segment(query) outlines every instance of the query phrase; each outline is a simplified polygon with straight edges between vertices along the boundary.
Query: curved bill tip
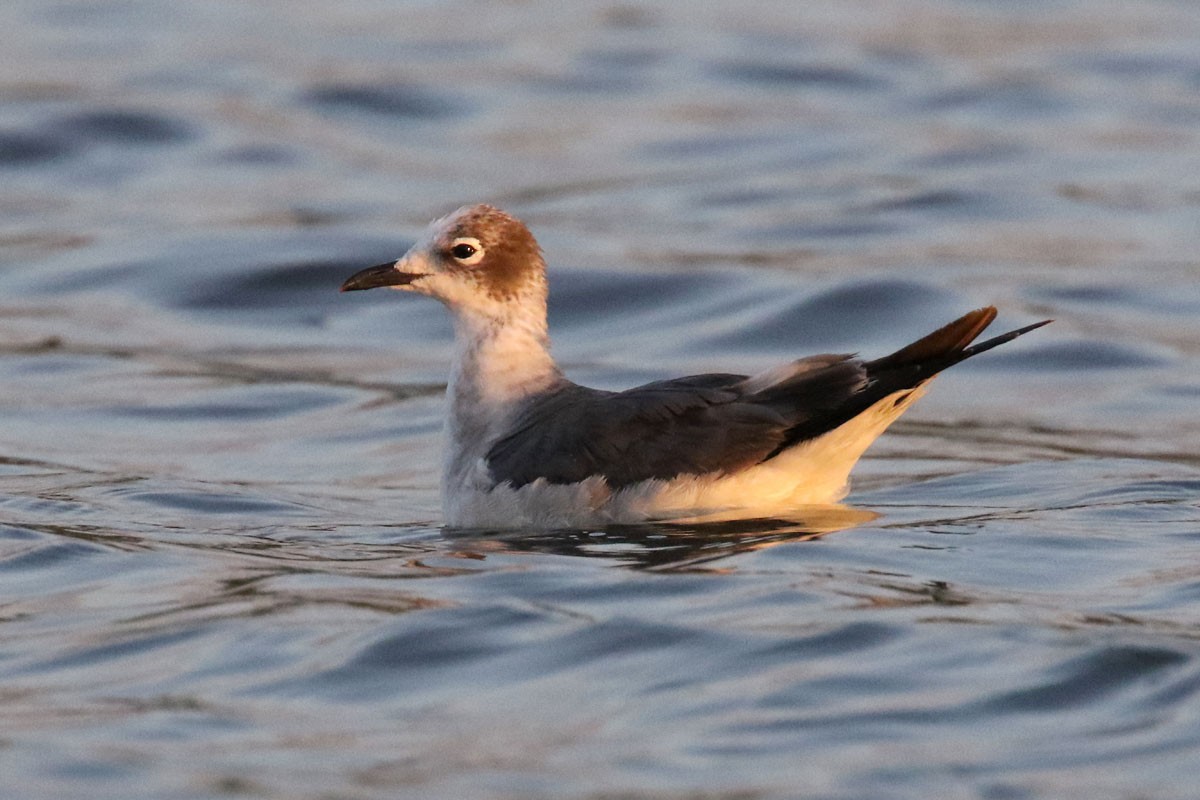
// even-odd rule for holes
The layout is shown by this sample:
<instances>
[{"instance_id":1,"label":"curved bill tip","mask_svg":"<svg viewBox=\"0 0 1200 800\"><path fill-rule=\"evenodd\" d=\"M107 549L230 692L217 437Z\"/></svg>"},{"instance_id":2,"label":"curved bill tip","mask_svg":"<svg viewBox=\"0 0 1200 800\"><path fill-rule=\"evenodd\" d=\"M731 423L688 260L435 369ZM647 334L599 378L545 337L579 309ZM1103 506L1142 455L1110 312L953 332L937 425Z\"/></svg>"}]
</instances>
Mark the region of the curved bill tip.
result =
<instances>
[{"instance_id":1,"label":"curved bill tip","mask_svg":"<svg viewBox=\"0 0 1200 800\"><path fill-rule=\"evenodd\" d=\"M354 274L344 281L340 288L341 292L364 290L381 287L407 285L421 276L416 274L401 272L396 269L397 262L389 262L364 269Z\"/></svg>"}]
</instances>

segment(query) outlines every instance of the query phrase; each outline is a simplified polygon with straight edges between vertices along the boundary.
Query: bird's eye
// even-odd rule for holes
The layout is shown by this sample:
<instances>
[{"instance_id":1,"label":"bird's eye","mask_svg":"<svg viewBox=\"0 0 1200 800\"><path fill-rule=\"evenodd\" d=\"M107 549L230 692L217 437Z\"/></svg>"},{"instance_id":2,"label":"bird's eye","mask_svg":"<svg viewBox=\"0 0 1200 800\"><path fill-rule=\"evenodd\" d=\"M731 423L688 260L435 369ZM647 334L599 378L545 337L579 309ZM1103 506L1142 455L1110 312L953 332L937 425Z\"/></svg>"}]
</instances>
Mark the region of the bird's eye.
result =
<instances>
[{"instance_id":1,"label":"bird's eye","mask_svg":"<svg viewBox=\"0 0 1200 800\"><path fill-rule=\"evenodd\" d=\"M462 266L473 267L481 263L484 257L484 247L477 238L466 236L461 236L451 241L447 253Z\"/></svg>"}]
</instances>

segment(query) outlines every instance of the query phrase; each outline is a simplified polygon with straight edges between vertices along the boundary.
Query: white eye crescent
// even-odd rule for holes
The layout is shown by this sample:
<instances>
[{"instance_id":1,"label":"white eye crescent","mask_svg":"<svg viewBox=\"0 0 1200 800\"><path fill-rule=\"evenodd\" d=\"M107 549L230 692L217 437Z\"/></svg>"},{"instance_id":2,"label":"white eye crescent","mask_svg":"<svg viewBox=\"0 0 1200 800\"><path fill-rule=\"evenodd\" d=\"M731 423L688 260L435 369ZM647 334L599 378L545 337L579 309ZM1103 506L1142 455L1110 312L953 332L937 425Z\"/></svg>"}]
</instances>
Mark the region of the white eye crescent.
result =
<instances>
[{"instance_id":1,"label":"white eye crescent","mask_svg":"<svg viewBox=\"0 0 1200 800\"><path fill-rule=\"evenodd\" d=\"M450 255L459 263L466 266L474 266L482 261L485 251L479 240L473 237L460 237L453 240L449 249Z\"/></svg>"}]
</instances>

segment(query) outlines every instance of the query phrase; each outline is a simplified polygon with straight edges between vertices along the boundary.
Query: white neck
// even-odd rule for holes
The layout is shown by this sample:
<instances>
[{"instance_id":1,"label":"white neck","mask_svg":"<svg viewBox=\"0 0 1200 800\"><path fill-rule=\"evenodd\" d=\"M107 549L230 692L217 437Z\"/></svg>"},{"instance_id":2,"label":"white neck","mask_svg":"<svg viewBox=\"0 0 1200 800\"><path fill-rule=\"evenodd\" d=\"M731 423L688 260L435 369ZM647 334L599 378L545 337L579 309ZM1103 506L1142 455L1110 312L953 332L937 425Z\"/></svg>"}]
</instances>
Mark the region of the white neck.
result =
<instances>
[{"instance_id":1,"label":"white neck","mask_svg":"<svg viewBox=\"0 0 1200 800\"><path fill-rule=\"evenodd\" d=\"M542 390L562 376L549 353L549 342L544 316L520 314L505 320L485 319L469 314L456 314L454 319L455 333L455 354L449 385L450 399L460 398L478 406L505 406Z\"/></svg>"},{"instance_id":2,"label":"white neck","mask_svg":"<svg viewBox=\"0 0 1200 800\"><path fill-rule=\"evenodd\" d=\"M518 406L529 396L543 392L564 379L550 355L544 304L533 307L517 306L503 316L482 315L470 309L452 308L455 330L455 355L448 386L447 442L443 481L458 481L506 430Z\"/></svg>"}]
</instances>

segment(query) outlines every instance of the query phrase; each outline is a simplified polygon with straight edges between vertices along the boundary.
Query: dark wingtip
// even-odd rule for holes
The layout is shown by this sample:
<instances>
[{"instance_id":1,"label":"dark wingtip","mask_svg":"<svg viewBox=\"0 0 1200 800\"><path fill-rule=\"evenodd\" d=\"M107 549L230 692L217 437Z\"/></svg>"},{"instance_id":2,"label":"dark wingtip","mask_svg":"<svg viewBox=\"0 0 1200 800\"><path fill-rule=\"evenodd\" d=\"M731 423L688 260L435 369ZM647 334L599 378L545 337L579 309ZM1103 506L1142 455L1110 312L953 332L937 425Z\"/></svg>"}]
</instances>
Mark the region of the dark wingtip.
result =
<instances>
[{"instance_id":1,"label":"dark wingtip","mask_svg":"<svg viewBox=\"0 0 1200 800\"><path fill-rule=\"evenodd\" d=\"M875 376L885 371L914 368L926 376L931 376L950 366L989 350L1048 324L1054 320L1044 320L1000 335L976 344L970 344L996 317L996 309L992 306L987 306L968 313L947 325L892 354L868 363L868 368Z\"/></svg>"},{"instance_id":2,"label":"dark wingtip","mask_svg":"<svg viewBox=\"0 0 1200 800\"><path fill-rule=\"evenodd\" d=\"M962 352L962 359L971 357L1013 340L1027 333L1052 323L1054 319L1047 319L1028 325L966 348Z\"/></svg>"},{"instance_id":3,"label":"dark wingtip","mask_svg":"<svg viewBox=\"0 0 1200 800\"><path fill-rule=\"evenodd\" d=\"M910 364L919 364L937 361L961 352L990 325L997 315L997 309L993 306L986 306L967 313L933 332L897 351L874 362L873 366L878 369L885 369Z\"/></svg>"}]
</instances>

